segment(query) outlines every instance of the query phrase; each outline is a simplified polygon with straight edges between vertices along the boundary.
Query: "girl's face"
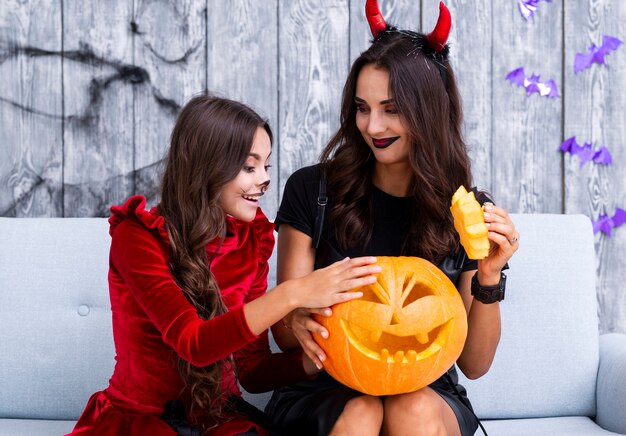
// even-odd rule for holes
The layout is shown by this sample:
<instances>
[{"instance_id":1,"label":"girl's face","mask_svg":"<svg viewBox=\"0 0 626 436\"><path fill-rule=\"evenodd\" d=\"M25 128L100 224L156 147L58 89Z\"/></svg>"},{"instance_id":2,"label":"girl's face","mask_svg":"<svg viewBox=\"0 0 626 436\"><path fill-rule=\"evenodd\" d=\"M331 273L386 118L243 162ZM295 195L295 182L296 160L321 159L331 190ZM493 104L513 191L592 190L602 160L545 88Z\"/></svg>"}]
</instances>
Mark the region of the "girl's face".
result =
<instances>
[{"instance_id":1,"label":"girl's face","mask_svg":"<svg viewBox=\"0 0 626 436\"><path fill-rule=\"evenodd\" d=\"M250 152L242 168L236 177L224 186L220 196L219 203L225 213L239 220L249 222L255 218L260 199L269 186L270 178L268 173L271 150L271 143L267 132L262 128L258 128L255 134Z\"/></svg>"},{"instance_id":2,"label":"girl's face","mask_svg":"<svg viewBox=\"0 0 626 436\"><path fill-rule=\"evenodd\" d=\"M377 68L369 63L362 68L357 78L355 102L357 107L356 124L364 139L374 154L378 164L408 163L410 146L407 131L403 124L402 119L389 92L389 74L386 70Z\"/></svg>"}]
</instances>

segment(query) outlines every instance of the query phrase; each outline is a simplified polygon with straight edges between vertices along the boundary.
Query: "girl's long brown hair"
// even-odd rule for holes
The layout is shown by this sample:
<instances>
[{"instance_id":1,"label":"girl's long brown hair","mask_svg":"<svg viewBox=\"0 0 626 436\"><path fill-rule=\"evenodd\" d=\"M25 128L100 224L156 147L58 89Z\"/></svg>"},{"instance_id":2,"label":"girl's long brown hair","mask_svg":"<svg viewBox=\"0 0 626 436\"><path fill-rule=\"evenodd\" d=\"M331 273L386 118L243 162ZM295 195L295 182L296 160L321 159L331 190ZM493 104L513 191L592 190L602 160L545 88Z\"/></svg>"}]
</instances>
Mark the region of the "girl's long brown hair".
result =
<instances>
[{"instance_id":1,"label":"girl's long brown hair","mask_svg":"<svg viewBox=\"0 0 626 436\"><path fill-rule=\"evenodd\" d=\"M199 316L206 320L225 313L226 308L221 298L220 291L210 267L210 256L206 251L206 244L217 238L225 238L226 224L225 214L218 203L222 188L239 174L250 151L257 128L263 128L272 139L269 125L251 109L238 102L202 94L195 97L186 104L179 115L171 136L171 142L161 188L161 200L157 210L165 219L170 241L171 253L170 270L190 303L195 307ZM190 415L194 416L194 410L202 409L214 422L224 418L224 402L221 378L222 370L234 370L231 359L202 367L197 367L179 357L179 372L191 394L192 401Z\"/></svg>"},{"instance_id":2,"label":"girl's long brown hair","mask_svg":"<svg viewBox=\"0 0 626 436\"><path fill-rule=\"evenodd\" d=\"M441 261L455 246L457 240L449 208L452 195L461 184L469 188L471 181L470 161L461 131L462 112L460 98L452 69L447 60L438 59L439 66L415 44L415 36L420 35L413 32L396 31L386 33L357 58L353 64L343 91L340 128L322 152L321 160L328 173L328 184L334 205L329 217L335 225L337 240L343 250L368 243L373 231L372 183L363 183L363 179L372 181L375 159L356 125L356 84L359 73L366 64L389 71L390 91L412 144L409 157L412 170L412 182L413 214L410 231L405 240L403 254L420 256L434 263Z\"/></svg>"}]
</instances>

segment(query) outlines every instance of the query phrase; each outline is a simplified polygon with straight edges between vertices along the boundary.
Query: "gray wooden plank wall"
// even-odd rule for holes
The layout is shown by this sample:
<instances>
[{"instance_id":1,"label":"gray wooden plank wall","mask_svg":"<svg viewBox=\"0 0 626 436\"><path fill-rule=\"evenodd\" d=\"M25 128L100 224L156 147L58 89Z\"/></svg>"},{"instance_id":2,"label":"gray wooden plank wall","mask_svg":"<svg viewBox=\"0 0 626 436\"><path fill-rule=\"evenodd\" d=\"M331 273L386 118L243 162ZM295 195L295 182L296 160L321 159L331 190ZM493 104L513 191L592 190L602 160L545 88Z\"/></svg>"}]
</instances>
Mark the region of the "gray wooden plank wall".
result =
<instances>
[{"instance_id":1,"label":"gray wooden plank wall","mask_svg":"<svg viewBox=\"0 0 626 436\"><path fill-rule=\"evenodd\" d=\"M0 216L25 217L106 216L110 207L134 193L144 193L152 204L157 201L159 173L176 113L189 97L205 89L250 104L272 122L276 140L272 160L273 188L263 207L273 219L286 178L296 169L313 162L337 125L341 90L352 59L368 46L369 32L363 13L363 0L183 0L2 0L0 7ZM534 18L527 22L520 15L515 0L447 0L454 22L450 41L452 57L465 105L465 130L473 164L475 184L493 193L499 203L514 213L582 213L594 219L601 213L612 215L617 207L626 208L626 93L626 47L607 56L608 67L596 66L574 75L573 57L606 34L625 39L626 3L622 0L542 1ZM596 235L600 332L626 331L626 227L615 229L612 237ZM401 28L431 31L438 13L437 0L380 0L383 15ZM608 146L615 162L609 167L588 164L580 168L578 159L557 151L562 140L575 135L582 142ZM529 96L503 79L508 72L520 66L546 80L553 77L559 86L560 99Z\"/></svg>"}]
</instances>

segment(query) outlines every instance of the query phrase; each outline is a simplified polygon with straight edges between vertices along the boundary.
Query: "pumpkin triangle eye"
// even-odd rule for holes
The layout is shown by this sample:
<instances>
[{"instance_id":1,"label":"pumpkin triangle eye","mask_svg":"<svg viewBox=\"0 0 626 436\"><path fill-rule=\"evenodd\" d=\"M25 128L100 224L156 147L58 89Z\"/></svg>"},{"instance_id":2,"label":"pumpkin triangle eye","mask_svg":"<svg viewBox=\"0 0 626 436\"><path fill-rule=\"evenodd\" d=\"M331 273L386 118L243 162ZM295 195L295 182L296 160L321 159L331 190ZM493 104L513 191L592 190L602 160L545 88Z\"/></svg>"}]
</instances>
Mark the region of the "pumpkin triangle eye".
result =
<instances>
[{"instance_id":1,"label":"pumpkin triangle eye","mask_svg":"<svg viewBox=\"0 0 626 436\"><path fill-rule=\"evenodd\" d=\"M389 286L385 278L381 275L379 275L376 282L368 286L364 289L364 299L368 293L369 294L366 290L370 290L373 295L375 295L376 300L370 300L373 301L380 302L386 305L391 305L392 298L387 290Z\"/></svg>"},{"instance_id":2,"label":"pumpkin triangle eye","mask_svg":"<svg viewBox=\"0 0 626 436\"><path fill-rule=\"evenodd\" d=\"M402 307L406 307L421 298L430 295L434 295L433 290L424 283L416 273L407 273L404 279L402 294Z\"/></svg>"},{"instance_id":3,"label":"pumpkin triangle eye","mask_svg":"<svg viewBox=\"0 0 626 436\"><path fill-rule=\"evenodd\" d=\"M431 295L419 299L403 308L400 315L402 322L397 325L390 325L385 331L400 337L420 335L423 339L423 333L427 333L435 328L444 324L448 320L440 297Z\"/></svg>"}]
</instances>

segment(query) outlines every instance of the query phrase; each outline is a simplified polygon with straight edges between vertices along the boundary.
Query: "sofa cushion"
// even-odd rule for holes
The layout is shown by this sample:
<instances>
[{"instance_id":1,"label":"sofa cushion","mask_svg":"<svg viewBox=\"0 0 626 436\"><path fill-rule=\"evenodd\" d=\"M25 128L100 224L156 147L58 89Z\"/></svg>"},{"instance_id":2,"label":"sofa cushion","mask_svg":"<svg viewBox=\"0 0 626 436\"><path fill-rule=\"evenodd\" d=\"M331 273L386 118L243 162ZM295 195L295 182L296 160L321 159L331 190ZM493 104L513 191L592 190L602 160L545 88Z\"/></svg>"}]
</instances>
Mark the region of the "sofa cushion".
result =
<instances>
[{"instance_id":1,"label":"sofa cushion","mask_svg":"<svg viewBox=\"0 0 626 436\"><path fill-rule=\"evenodd\" d=\"M0 418L61 419L77 419L91 394L106 387L114 366L114 349L111 330L111 315L107 281L109 236L107 219L101 218L31 219L0 218L0 232L4 249L0 251L0 330L2 334L0 353L2 360L0 367Z\"/></svg>"},{"instance_id":2,"label":"sofa cushion","mask_svg":"<svg viewBox=\"0 0 626 436\"><path fill-rule=\"evenodd\" d=\"M461 377L478 416L486 419L562 416L595 416L595 390L599 356L599 342L597 308L595 289L595 257L592 227L589 219L582 215L513 215L512 218L521 235L519 249L510 262L505 300L500 304L502 315L502 334L500 344L490 371L479 379L471 381ZM554 433L530 433L524 434L552 434Z\"/></svg>"},{"instance_id":3,"label":"sofa cushion","mask_svg":"<svg viewBox=\"0 0 626 436\"><path fill-rule=\"evenodd\" d=\"M603 429L588 417L577 416L567 417L532 419L499 420L482 422L488 434L493 435L520 436L539 435L560 436L609 436L618 434ZM483 435L480 429L474 434L477 436Z\"/></svg>"},{"instance_id":4,"label":"sofa cushion","mask_svg":"<svg viewBox=\"0 0 626 436\"><path fill-rule=\"evenodd\" d=\"M76 422L72 420L67 421L47 420L19 419L0 419L0 436L17 436L21 435L28 436L39 436L62 435L66 434L72 431Z\"/></svg>"}]
</instances>

